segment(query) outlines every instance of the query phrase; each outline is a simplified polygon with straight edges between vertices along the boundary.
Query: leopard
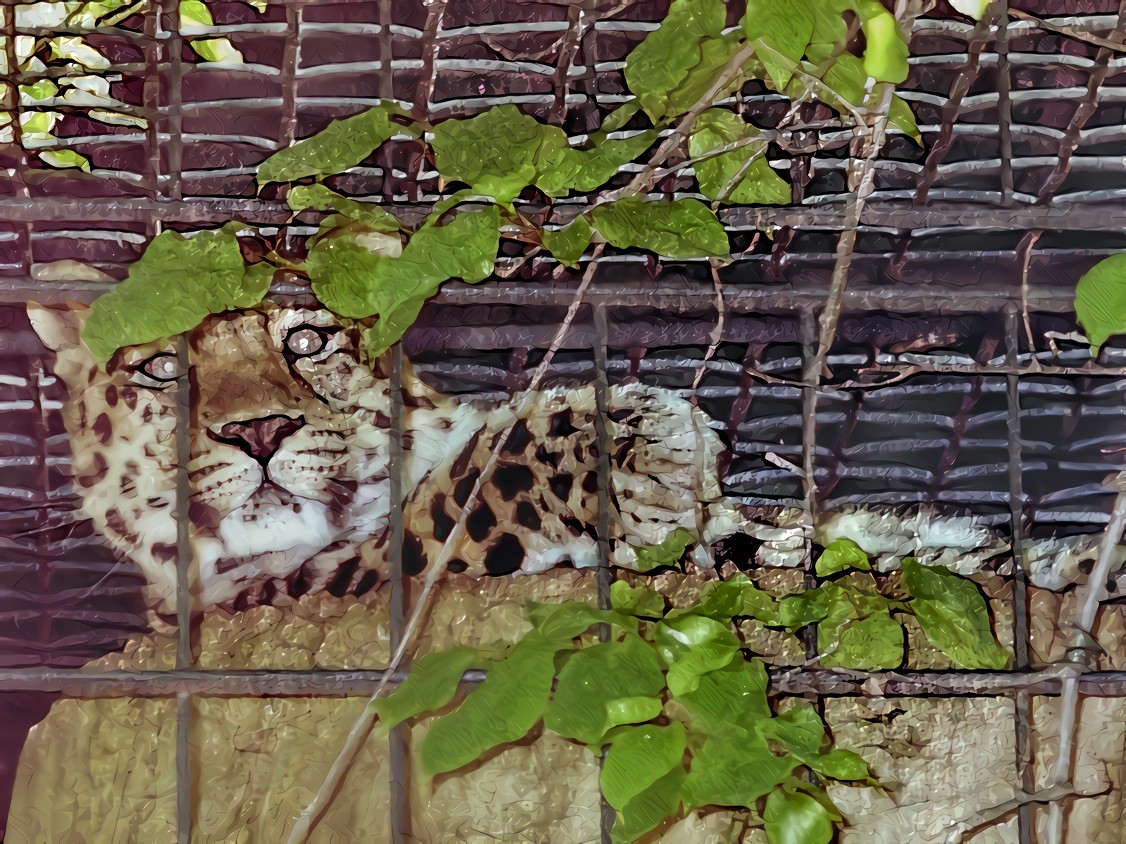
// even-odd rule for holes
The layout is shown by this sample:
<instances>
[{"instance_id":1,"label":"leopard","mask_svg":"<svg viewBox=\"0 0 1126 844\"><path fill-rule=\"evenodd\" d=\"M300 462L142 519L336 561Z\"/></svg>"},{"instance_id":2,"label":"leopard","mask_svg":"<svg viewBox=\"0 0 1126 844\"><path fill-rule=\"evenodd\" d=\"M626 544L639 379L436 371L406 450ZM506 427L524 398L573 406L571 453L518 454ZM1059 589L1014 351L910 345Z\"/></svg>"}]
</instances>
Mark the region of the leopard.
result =
<instances>
[{"instance_id":1,"label":"leopard","mask_svg":"<svg viewBox=\"0 0 1126 844\"><path fill-rule=\"evenodd\" d=\"M256 307L210 315L194 328L172 339L126 347L100 365L81 339L91 308L78 303L27 306L32 327L55 356L54 373L68 388L62 414L72 445L72 483L86 517L115 553L143 573L148 605L159 613L175 613L183 561L195 610L281 605L320 593L361 595L398 575L440 577L446 572L482 576L543 572L556 566L639 568L642 551L680 535L696 539L694 561L707 566L716 540L739 530L739 508L722 494L719 468L725 445L702 410L670 390L636 383L568 386L515 393L508 403L459 398L428 386L407 360L400 360L398 380L391 377L395 353L367 354L365 321L344 319L319 306L266 301ZM392 388L401 394L398 413L392 409ZM395 535L400 536L399 554L390 553Z\"/></svg>"}]
</instances>

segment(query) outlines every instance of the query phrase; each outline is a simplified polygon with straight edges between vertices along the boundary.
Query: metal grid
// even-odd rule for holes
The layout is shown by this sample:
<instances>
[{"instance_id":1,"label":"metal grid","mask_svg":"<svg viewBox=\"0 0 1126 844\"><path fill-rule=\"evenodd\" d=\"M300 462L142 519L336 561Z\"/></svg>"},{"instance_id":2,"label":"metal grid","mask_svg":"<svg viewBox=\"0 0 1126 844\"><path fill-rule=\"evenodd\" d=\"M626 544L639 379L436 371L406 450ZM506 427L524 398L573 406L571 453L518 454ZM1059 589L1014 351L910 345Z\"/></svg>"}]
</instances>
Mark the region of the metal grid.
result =
<instances>
[{"instance_id":1,"label":"metal grid","mask_svg":"<svg viewBox=\"0 0 1126 844\"><path fill-rule=\"evenodd\" d=\"M600 393L674 345L663 365L671 370L739 373L733 399L776 400L783 409L735 433L745 463L726 480L750 504L828 508L873 493L848 483L849 432L837 430L839 417L855 425L860 414L834 405L882 401L898 388L880 382L930 378L962 397L952 423L966 429L981 402L1005 441L1001 455L960 464L949 443L938 463L982 480L967 491L926 477L917 500L969 509L1007 527L1019 559L1020 541L1039 529L1096 531L1109 521L1111 495L1091 492L1092 464L1062 497L1083 490L1091 503L1063 510L1031 494L1025 428L1042 383L1071 384L1076 408L1121 401L1126 353L1112 346L1098 362L1039 344L1040 326L1069 330L1071 285L1083 269L1126 243L1126 170L1114 153L1126 135L1121 110L1124 58L1019 17L1022 9L1072 31L1115 37L1122 11L1112 2L1044 2L1011 3L1013 15L994 31L932 18L916 21L912 76L902 94L915 108L929 151L921 162L894 136L877 163L876 187L857 220L841 175L847 162L847 132L824 110L805 113L789 135L816 135L823 147L815 156L781 155L771 163L795 176L795 206L730 210L724 220L745 250L722 274L722 308L702 267L686 263L650 278L641 257L620 254L602 260L551 379L594 381ZM252 193L253 163L332 118L389 95L415 101L437 118L513 101L578 133L597 125L595 114L624 100L619 59L664 12L663 3L628 3L611 10L550 4L282 2L260 16L217 3L215 34L230 37L252 59L234 78L187 64L176 27L177 1L167 0L136 27L105 32L137 54L119 67L149 122L147 132L106 134L75 126L72 140L102 165L99 182L39 172L20 159L0 201L0 300L90 298L105 289L103 282L37 282L48 262L72 257L118 276L162 225L195 227L235 216L268 227L289 219L284 203ZM517 333L523 346L546 347L554 327L549 318L572 303L579 278L566 273L547 284L552 263L534 258L516 278L480 287L451 285L405 342L407 352L439 383L468 378L473 392L503 397L520 386L526 364L503 339ZM62 692L74 696L175 696L180 701L177 732L180 839L191 829L189 721L191 695L361 695L382 679L379 671L206 671L193 666L190 601L180 600L178 665L171 671L86 673L67 667L12 667L0 672L0 691ZM1028 777L1028 713L1032 696L1059 694L1060 673L1032 669L1029 658L1028 575L1020 564L1012 568L1016 671L995 674L910 670L877 674L772 668L779 693L815 695L1004 695L1016 698L1020 774ZM403 150L392 149L337 180L339 190L423 213L437 198L434 181ZM888 328L889 337L916 336L922 325L946 339L930 348L855 360L849 317L860 326L889 314L917 322ZM48 466L61 464L60 435L47 413L60 399L43 356L32 354L35 411L44 419L37 465L40 508L50 508ZM857 236L835 344L819 351L817 320L829 291L839 233ZM805 475L765 466L753 446L754 434L774 425L795 436L780 453L807 470ZM1126 695L1126 671L1102 671L1081 678L1084 695ZM392 644L403 635L412 581L400 576L392 595ZM453 366L458 350L498 348L507 365ZM392 738L393 785L409 783L405 734ZM396 841L409 831L409 800L402 786L391 804ZM720 389L672 379L703 405L725 401ZM776 97L751 89L738 105L768 113ZM646 309L658 315L648 333L620 317ZM719 313L725 314L716 356L702 364ZM508 315L500 326L463 319L484 309ZM755 238L755 228L780 227L773 245ZM401 511L393 520L392 549L400 549L403 527ZM41 560L51 557L47 532L35 529ZM1020 812L1020 841L1032 840L1032 819ZM187 597L188 552L180 556L181 595ZM540 60L495 58L518 46ZM14 35L13 3L5 0L5 32ZM688 185L671 178L659 189L681 195ZM605 568L599 595L607 600L610 572ZM598 494L607 502L607 463ZM822 376L819 353L833 375Z\"/></svg>"}]
</instances>

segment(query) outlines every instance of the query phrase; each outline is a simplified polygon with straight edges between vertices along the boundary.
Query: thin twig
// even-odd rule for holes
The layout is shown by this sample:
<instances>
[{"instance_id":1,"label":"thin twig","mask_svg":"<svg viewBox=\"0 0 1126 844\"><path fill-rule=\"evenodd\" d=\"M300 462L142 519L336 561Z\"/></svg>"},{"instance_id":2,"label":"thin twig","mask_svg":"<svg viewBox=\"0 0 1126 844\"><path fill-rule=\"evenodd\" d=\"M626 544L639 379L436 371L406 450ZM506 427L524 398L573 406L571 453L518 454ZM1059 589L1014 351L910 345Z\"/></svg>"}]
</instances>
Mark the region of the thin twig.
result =
<instances>
[{"instance_id":1,"label":"thin twig","mask_svg":"<svg viewBox=\"0 0 1126 844\"><path fill-rule=\"evenodd\" d=\"M1025 805L1035 803L1054 803L1076 794L1075 789L1062 785L1054 785L1033 793L1020 793L1009 800L980 812L947 828L948 832L943 844L961 844L969 836L994 825ZM1083 794L1088 797L1097 795Z\"/></svg>"},{"instance_id":2,"label":"thin twig","mask_svg":"<svg viewBox=\"0 0 1126 844\"><path fill-rule=\"evenodd\" d=\"M718 267L713 263L710 268L710 272L716 296L717 319L713 330L709 346L694 377L691 387L693 393L692 398L694 404L697 400L696 391L706 371L707 363L715 354L721 341L725 322L726 308L722 282L719 276Z\"/></svg>"},{"instance_id":3,"label":"thin twig","mask_svg":"<svg viewBox=\"0 0 1126 844\"><path fill-rule=\"evenodd\" d=\"M1121 488L1126 472L1118 476L1119 489L1110 521L1103 536L1096 564L1078 594L1070 648L1067 657L1068 661L1085 667L1090 654L1085 646L1092 636L1100 606L1107 596L1107 582L1116 556L1115 552L1126 528L1126 489ZM1071 785L1073 778L1073 748L1078 732L1079 684L1077 671L1064 680L1061 688L1059 716L1059 741L1057 755L1051 773L1051 783L1056 786ZM1045 840L1049 844L1059 844L1063 839L1063 807L1058 801L1050 804Z\"/></svg>"},{"instance_id":4,"label":"thin twig","mask_svg":"<svg viewBox=\"0 0 1126 844\"><path fill-rule=\"evenodd\" d=\"M1119 52L1126 52L1126 47L1123 43L1089 33L1071 26L1055 23L1019 9L1009 8L1008 13L1011 17L1036 23L1040 28L1081 41Z\"/></svg>"}]
</instances>

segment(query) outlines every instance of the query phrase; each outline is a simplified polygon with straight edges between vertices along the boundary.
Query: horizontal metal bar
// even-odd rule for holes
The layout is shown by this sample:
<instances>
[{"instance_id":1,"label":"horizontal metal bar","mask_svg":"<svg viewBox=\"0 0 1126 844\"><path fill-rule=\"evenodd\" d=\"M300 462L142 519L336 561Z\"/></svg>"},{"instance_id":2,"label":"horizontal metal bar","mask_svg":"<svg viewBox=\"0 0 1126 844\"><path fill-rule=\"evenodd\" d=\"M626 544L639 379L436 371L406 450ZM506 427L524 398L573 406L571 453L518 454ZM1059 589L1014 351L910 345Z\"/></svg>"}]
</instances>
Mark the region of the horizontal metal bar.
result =
<instances>
[{"instance_id":1,"label":"horizontal metal bar","mask_svg":"<svg viewBox=\"0 0 1126 844\"><path fill-rule=\"evenodd\" d=\"M965 227L970 229L1126 232L1126 203L1083 204L1061 202L1048 206L1003 207L958 201L920 205L900 200L873 200L866 204L860 225L908 232L919 229ZM162 222L205 225L236 219L260 225L285 225L292 217L292 212L284 202L245 198L198 198L186 200L167 200L142 197L80 198L59 196L30 198L0 197L0 220L8 222L34 222L64 219L87 220L93 215L102 222L146 222L154 213ZM840 231L845 227L845 201L834 201L812 206L740 207L727 209L720 214L729 228L752 229L784 226L810 230ZM434 205L395 201L396 210L401 216L423 218ZM576 214L588 207L583 203L577 202L564 205Z\"/></svg>"},{"instance_id":2,"label":"horizontal metal bar","mask_svg":"<svg viewBox=\"0 0 1126 844\"><path fill-rule=\"evenodd\" d=\"M86 669L11 669L0 672L0 693L38 691L83 698L148 697L171 697L181 693L221 696L358 696L370 694L385 675L383 671L217 671L195 670L143 671L111 671L95 674ZM1018 672L893 671L873 672L802 668L769 668L773 692L788 694L812 693L835 696L915 696L938 695L980 696L1007 695L1019 690L1038 695L1058 695L1061 681L1058 671ZM1079 679L1082 693L1089 696L1126 697L1126 671L1090 672ZM485 672L473 671L464 674L464 683L482 682ZM394 672L390 682L397 683L406 678L406 672Z\"/></svg>"}]
</instances>

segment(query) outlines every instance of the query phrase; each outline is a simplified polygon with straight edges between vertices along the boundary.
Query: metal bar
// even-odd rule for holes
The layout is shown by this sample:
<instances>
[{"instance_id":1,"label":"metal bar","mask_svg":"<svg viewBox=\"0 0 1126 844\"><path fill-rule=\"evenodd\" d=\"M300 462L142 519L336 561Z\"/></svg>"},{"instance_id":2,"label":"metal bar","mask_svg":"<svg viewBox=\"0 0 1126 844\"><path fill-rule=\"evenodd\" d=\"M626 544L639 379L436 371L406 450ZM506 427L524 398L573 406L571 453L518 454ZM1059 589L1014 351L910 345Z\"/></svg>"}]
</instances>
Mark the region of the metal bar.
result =
<instances>
[{"instance_id":1,"label":"metal bar","mask_svg":"<svg viewBox=\"0 0 1126 844\"><path fill-rule=\"evenodd\" d=\"M390 534L387 547L388 563L391 575L390 618L390 648L392 653L398 648L404 634L410 609L410 578L404 573L402 565L405 528L403 475L404 455L403 438L405 426L402 381L404 359L401 344L396 344L392 350L390 381L389 486ZM411 801L410 796L410 731L407 725L399 724L389 734L390 790L391 795L390 818L392 841L398 843L410 840Z\"/></svg>"},{"instance_id":2,"label":"metal bar","mask_svg":"<svg viewBox=\"0 0 1126 844\"><path fill-rule=\"evenodd\" d=\"M908 201L869 199L858 226L906 230L963 227L976 230L1018 231L1040 228L1051 231L1126 232L1126 205L1118 201L1083 204L1059 200L1049 206L1004 206L932 198L927 207L917 207ZM166 222L197 225L220 224L235 218L259 225L284 225L293 215L284 202L249 198L225 198L203 197L175 200L132 197L79 198L66 196L20 198L0 197L0 219L22 222L64 218L87 219L96 205L98 219L107 222L144 221L155 212ZM833 201L814 205L773 207L734 207L719 214L729 228L749 230L786 226L806 230L841 231L845 226L845 201ZM394 199L395 211L408 222L423 219L440 199L425 202ZM575 215L589 208L588 203L575 201L560 205L558 210L573 208ZM515 203L524 211L524 203Z\"/></svg>"},{"instance_id":3,"label":"metal bar","mask_svg":"<svg viewBox=\"0 0 1126 844\"><path fill-rule=\"evenodd\" d=\"M220 696L318 696L333 697L369 695L385 674L381 671L273 671L248 671L181 669L161 671L108 671L94 675L86 669L37 669L0 670L0 693L34 691L51 692L77 698L171 697L181 694ZM1007 695L1022 691L1035 696L1059 694L1061 680L1055 671L972 672L918 671L870 672L812 668L768 668L774 692L795 695L811 693L840 696L986 696ZM1088 672L1078 680L1083 695L1102 697L1126 697L1126 671ZM463 677L465 683L477 683L484 679L484 671L470 671ZM400 683L408 674L401 670L393 673L391 683Z\"/></svg>"}]
</instances>

